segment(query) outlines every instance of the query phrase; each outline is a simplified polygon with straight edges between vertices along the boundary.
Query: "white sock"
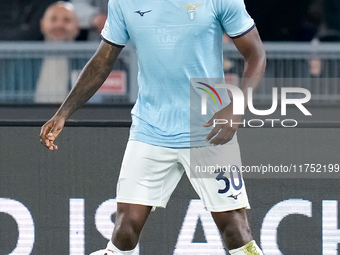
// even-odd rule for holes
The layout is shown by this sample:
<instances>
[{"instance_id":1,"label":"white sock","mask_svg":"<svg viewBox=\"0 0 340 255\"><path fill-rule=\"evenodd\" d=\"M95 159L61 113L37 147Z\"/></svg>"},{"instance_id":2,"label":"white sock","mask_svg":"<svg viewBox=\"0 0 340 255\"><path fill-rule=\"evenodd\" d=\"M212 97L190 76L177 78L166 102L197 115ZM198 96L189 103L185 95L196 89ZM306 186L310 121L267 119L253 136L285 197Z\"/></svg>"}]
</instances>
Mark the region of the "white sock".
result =
<instances>
[{"instance_id":1,"label":"white sock","mask_svg":"<svg viewBox=\"0 0 340 255\"><path fill-rule=\"evenodd\" d=\"M257 245L255 241L253 240L251 241L245 245L239 248L231 250L229 250L229 253L232 255L263 255L263 253Z\"/></svg>"},{"instance_id":2,"label":"white sock","mask_svg":"<svg viewBox=\"0 0 340 255\"><path fill-rule=\"evenodd\" d=\"M106 249L112 250L118 252L123 255L132 255L134 253L135 249L127 251L122 251L115 246L112 242L111 240L110 240L107 245Z\"/></svg>"}]
</instances>

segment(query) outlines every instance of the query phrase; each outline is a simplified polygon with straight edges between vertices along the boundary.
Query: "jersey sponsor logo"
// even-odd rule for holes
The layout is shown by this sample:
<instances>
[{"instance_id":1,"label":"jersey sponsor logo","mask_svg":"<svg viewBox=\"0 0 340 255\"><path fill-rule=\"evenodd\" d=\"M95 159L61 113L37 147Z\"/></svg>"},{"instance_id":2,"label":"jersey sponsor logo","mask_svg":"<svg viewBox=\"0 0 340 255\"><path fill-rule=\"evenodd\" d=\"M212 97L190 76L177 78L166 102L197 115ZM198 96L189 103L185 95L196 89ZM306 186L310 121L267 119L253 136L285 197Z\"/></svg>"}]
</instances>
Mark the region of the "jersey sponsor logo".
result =
<instances>
[{"instance_id":1,"label":"jersey sponsor logo","mask_svg":"<svg viewBox=\"0 0 340 255\"><path fill-rule=\"evenodd\" d=\"M187 15L190 20L193 21L196 17L197 16L196 9L199 6L203 4L201 3L197 3L192 5L191 4L187 4L183 5L182 6L188 9L187 11Z\"/></svg>"},{"instance_id":2,"label":"jersey sponsor logo","mask_svg":"<svg viewBox=\"0 0 340 255\"><path fill-rule=\"evenodd\" d=\"M241 192L237 194L236 195L232 194L227 197L229 197L234 198L232 199L237 200L239 195L243 192Z\"/></svg>"},{"instance_id":3,"label":"jersey sponsor logo","mask_svg":"<svg viewBox=\"0 0 340 255\"><path fill-rule=\"evenodd\" d=\"M139 10L134 12L138 14L142 17L145 16L143 15L150 12L153 10L143 11Z\"/></svg>"}]
</instances>

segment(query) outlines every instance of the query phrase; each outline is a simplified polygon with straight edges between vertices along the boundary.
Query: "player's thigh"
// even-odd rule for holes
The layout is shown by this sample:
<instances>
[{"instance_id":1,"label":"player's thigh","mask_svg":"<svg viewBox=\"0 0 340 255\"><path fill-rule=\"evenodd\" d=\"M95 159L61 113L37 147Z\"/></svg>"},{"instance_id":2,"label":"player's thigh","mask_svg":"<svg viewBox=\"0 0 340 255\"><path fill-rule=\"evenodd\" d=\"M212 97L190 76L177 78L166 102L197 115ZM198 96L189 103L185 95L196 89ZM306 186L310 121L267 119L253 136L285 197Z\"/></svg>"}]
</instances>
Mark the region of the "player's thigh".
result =
<instances>
[{"instance_id":1,"label":"player's thigh","mask_svg":"<svg viewBox=\"0 0 340 255\"><path fill-rule=\"evenodd\" d=\"M148 144L136 141L129 141L124 156L117 186L117 201L124 203L141 204L141 205L165 207L172 193L180 179L184 171L177 162L177 150Z\"/></svg>"},{"instance_id":2,"label":"player's thigh","mask_svg":"<svg viewBox=\"0 0 340 255\"><path fill-rule=\"evenodd\" d=\"M241 160L238 142L233 142L235 143L216 146L211 146L188 149L181 154L181 158L186 172L193 187L202 200L207 210L214 212L218 212L234 210L242 208L249 208L249 203L244 183L240 169L241 169Z\"/></svg>"}]
</instances>

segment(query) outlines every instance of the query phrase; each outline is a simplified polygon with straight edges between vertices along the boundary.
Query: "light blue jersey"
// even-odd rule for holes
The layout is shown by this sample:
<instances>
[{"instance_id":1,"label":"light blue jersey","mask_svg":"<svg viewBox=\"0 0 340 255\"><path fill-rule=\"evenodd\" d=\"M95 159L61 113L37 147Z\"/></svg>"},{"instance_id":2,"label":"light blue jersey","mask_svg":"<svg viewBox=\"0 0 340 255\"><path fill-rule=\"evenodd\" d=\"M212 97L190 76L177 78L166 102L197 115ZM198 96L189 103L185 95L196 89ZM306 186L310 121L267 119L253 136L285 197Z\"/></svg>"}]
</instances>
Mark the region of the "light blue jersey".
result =
<instances>
[{"instance_id":1,"label":"light blue jersey","mask_svg":"<svg viewBox=\"0 0 340 255\"><path fill-rule=\"evenodd\" d=\"M114 0L110 0L107 22L102 32L103 41L119 46L124 46L130 40L136 49L139 70L138 75L139 92L137 101L132 111L132 125L130 133L130 140L135 140L155 145L170 147L192 147L209 145L204 141L211 129L201 126L212 117L212 111L205 115L201 115L201 106L197 86L196 82L190 85L190 78L224 78L222 63L222 38L224 30L231 37L241 36L251 30L254 26L254 22L245 10L243 0ZM192 105L197 111L197 119L189 112ZM228 96L221 97L225 107L229 102Z\"/></svg>"}]
</instances>

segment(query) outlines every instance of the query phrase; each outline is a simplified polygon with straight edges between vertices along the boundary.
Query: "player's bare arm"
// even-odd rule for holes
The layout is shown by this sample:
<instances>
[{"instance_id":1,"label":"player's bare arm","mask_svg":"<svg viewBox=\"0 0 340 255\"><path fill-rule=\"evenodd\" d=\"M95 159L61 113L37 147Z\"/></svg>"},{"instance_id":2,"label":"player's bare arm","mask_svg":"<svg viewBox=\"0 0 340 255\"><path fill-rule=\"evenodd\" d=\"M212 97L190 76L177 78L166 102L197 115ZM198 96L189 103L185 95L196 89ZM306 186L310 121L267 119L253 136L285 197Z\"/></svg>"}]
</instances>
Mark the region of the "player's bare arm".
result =
<instances>
[{"instance_id":1,"label":"player's bare arm","mask_svg":"<svg viewBox=\"0 0 340 255\"><path fill-rule=\"evenodd\" d=\"M244 59L244 70L240 86L245 98L247 98L248 88L256 89L264 72L266 64L266 58L264 49L256 27L244 36L232 40ZM217 145L224 144L231 140L238 128L238 124L233 126L220 124L215 126L209 134L206 139L210 144ZM229 105L214 114L214 116L203 126L207 127L212 126L214 119L223 119L232 120L233 123L241 122L243 115L233 115L233 105L231 102ZM247 108L247 100L243 100L245 101L244 107Z\"/></svg>"},{"instance_id":2,"label":"player's bare arm","mask_svg":"<svg viewBox=\"0 0 340 255\"><path fill-rule=\"evenodd\" d=\"M82 71L74 87L56 113L53 117L42 126L40 136L41 143L51 150L59 149L53 142L62 130L67 119L79 108L91 98L104 82L111 71L116 60L121 50L121 47L116 47L102 41L98 49L92 58L91 58Z\"/></svg>"}]
</instances>

